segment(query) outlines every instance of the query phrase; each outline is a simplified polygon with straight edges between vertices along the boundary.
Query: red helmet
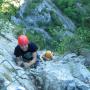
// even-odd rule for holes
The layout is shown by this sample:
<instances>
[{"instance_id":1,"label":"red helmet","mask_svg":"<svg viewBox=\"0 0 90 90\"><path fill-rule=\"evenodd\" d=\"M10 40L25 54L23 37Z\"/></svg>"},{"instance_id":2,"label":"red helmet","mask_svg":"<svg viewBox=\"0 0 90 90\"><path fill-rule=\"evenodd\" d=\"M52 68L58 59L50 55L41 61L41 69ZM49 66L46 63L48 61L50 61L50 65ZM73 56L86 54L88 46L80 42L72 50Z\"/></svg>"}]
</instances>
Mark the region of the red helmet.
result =
<instances>
[{"instance_id":1,"label":"red helmet","mask_svg":"<svg viewBox=\"0 0 90 90\"><path fill-rule=\"evenodd\" d=\"M23 46L28 44L29 42L29 41L27 37L27 36L24 35L20 35L18 38L18 45Z\"/></svg>"}]
</instances>

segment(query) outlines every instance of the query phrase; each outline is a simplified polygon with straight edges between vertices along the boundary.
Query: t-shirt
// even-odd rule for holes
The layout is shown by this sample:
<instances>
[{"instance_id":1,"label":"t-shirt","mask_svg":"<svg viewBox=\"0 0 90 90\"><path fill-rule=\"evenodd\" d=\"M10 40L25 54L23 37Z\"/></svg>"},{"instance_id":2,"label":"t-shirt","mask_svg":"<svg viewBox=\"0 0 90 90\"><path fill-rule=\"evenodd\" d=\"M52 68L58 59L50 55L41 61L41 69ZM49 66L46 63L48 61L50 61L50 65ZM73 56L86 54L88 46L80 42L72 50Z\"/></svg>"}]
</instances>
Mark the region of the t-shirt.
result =
<instances>
[{"instance_id":1,"label":"t-shirt","mask_svg":"<svg viewBox=\"0 0 90 90\"><path fill-rule=\"evenodd\" d=\"M32 54L37 51L38 47L37 48L36 44L32 43L31 41L28 45L28 50L27 51L23 51L20 47L21 46L17 45L14 51L14 55L17 57L22 56L24 62L27 62L33 59L33 58Z\"/></svg>"}]
</instances>

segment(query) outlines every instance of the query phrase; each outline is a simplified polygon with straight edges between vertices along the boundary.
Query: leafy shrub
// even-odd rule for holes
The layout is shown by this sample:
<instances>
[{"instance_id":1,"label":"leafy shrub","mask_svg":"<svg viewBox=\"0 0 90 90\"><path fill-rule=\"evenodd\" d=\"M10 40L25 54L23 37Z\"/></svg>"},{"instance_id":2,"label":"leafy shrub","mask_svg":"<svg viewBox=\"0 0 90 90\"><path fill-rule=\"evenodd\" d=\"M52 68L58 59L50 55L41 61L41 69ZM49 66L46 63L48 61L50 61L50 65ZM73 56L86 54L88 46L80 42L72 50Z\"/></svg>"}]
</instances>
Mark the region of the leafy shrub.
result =
<instances>
[{"instance_id":1,"label":"leafy shrub","mask_svg":"<svg viewBox=\"0 0 90 90\"><path fill-rule=\"evenodd\" d=\"M59 19L55 12L53 11L50 12L52 22L54 26L62 26L62 24Z\"/></svg>"},{"instance_id":2,"label":"leafy shrub","mask_svg":"<svg viewBox=\"0 0 90 90\"><path fill-rule=\"evenodd\" d=\"M31 0L33 1L28 0L27 3L27 5L25 9L24 16L24 17L30 14L32 11L34 9L38 6L41 1L42 3L42 0Z\"/></svg>"},{"instance_id":3,"label":"leafy shrub","mask_svg":"<svg viewBox=\"0 0 90 90\"><path fill-rule=\"evenodd\" d=\"M90 48L90 30L89 29L80 27L80 29L79 27L76 33L78 38L78 40L82 41L82 44L85 44L89 46Z\"/></svg>"},{"instance_id":4,"label":"leafy shrub","mask_svg":"<svg viewBox=\"0 0 90 90\"><path fill-rule=\"evenodd\" d=\"M26 34L31 42L32 42L36 43L39 49L44 49L45 47L45 38L44 40L43 35L42 37L39 33L35 32L27 32ZM31 31L33 31L32 29Z\"/></svg>"},{"instance_id":5,"label":"leafy shrub","mask_svg":"<svg viewBox=\"0 0 90 90\"><path fill-rule=\"evenodd\" d=\"M76 1L77 0L54 0L55 4L62 10L64 11L64 9L69 7L73 7Z\"/></svg>"},{"instance_id":6,"label":"leafy shrub","mask_svg":"<svg viewBox=\"0 0 90 90\"><path fill-rule=\"evenodd\" d=\"M54 2L60 10L62 10L65 15L66 15L73 20L75 24L79 27L81 26L83 22L83 18L85 18L86 16L86 18L90 16L90 8L89 10L90 4L90 0L85 0L87 1L83 0L78 0L80 1L74 0L54 0ZM85 8L84 9L85 12L84 12L78 8L76 4L78 1L81 5L81 8ZM87 27L87 26L86 25L86 27Z\"/></svg>"},{"instance_id":7,"label":"leafy shrub","mask_svg":"<svg viewBox=\"0 0 90 90\"><path fill-rule=\"evenodd\" d=\"M14 5L10 3L10 1L5 2L4 0L0 0L0 18L6 19L10 20L11 16L16 14L16 13L18 9L18 8L14 6Z\"/></svg>"}]
</instances>

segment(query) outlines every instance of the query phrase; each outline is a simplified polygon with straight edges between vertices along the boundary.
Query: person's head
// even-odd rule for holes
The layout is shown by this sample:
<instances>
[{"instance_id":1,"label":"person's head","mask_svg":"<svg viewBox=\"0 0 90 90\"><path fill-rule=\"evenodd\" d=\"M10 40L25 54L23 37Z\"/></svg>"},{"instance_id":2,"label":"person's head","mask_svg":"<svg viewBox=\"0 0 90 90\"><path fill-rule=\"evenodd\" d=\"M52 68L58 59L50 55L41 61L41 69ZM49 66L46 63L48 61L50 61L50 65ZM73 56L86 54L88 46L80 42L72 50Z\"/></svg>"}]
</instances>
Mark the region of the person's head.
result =
<instances>
[{"instance_id":1,"label":"person's head","mask_svg":"<svg viewBox=\"0 0 90 90\"><path fill-rule=\"evenodd\" d=\"M52 59L53 57L53 52L52 52L49 50L47 50L45 54L45 57L49 59Z\"/></svg>"},{"instance_id":2,"label":"person's head","mask_svg":"<svg viewBox=\"0 0 90 90\"><path fill-rule=\"evenodd\" d=\"M28 40L27 36L23 35L20 35L18 38L18 44L23 51L27 51L28 49L29 40Z\"/></svg>"}]
</instances>

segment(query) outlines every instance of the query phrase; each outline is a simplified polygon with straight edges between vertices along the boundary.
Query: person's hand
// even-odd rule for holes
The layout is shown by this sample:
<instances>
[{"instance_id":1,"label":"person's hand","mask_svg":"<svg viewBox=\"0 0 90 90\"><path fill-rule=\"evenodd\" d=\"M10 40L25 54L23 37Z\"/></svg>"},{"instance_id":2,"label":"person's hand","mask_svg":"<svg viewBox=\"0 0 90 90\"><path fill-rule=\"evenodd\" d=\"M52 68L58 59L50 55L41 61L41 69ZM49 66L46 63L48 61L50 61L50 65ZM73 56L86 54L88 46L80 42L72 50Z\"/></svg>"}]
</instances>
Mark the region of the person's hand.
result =
<instances>
[{"instance_id":1,"label":"person's hand","mask_svg":"<svg viewBox=\"0 0 90 90\"><path fill-rule=\"evenodd\" d=\"M24 63L24 67L26 68L30 67L30 64L28 63Z\"/></svg>"},{"instance_id":2,"label":"person's hand","mask_svg":"<svg viewBox=\"0 0 90 90\"><path fill-rule=\"evenodd\" d=\"M24 62L21 61L17 61L17 65L19 66Z\"/></svg>"}]
</instances>

